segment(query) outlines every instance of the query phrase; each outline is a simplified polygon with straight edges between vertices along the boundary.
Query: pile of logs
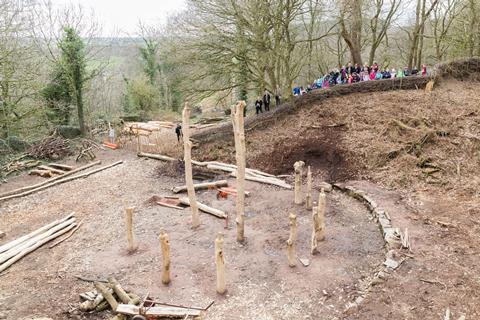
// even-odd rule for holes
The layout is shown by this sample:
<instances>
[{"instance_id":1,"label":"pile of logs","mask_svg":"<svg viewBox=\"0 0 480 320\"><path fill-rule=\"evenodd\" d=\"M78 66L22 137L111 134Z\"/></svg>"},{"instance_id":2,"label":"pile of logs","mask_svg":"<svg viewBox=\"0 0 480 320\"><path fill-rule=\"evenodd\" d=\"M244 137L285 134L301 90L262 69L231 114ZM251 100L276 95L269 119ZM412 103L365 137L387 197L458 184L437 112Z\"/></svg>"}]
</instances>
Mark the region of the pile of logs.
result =
<instances>
[{"instance_id":1,"label":"pile of logs","mask_svg":"<svg viewBox=\"0 0 480 320\"><path fill-rule=\"evenodd\" d=\"M3 176L7 176L12 173L26 169L35 167L40 164L40 161L36 160L26 160L22 161L18 159L15 160L10 162L0 167L0 173L1 171Z\"/></svg>"},{"instance_id":2,"label":"pile of logs","mask_svg":"<svg viewBox=\"0 0 480 320\"><path fill-rule=\"evenodd\" d=\"M66 173L75 169L74 167L67 165L55 163L50 163L47 165L41 165L37 168L29 172L29 175L37 175L43 177L51 177L57 175L63 175Z\"/></svg>"},{"instance_id":3,"label":"pile of logs","mask_svg":"<svg viewBox=\"0 0 480 320\"><path fill-rule=\"evenodd\" d=\"M77 225L75 217L71 214L64 218L53 222L17 239L0 246L0 273L28 254L50 241L64 234L69 231L74 229Z\"/></svg>"},{"instance_id":4,"label":"pile of logs","mask_svg":"<svg viewBox=\"0 0 480 320\"><path fill-rule=\"evenodd\" d=\"M129 316L140 315L149 319L169 317L170 318L180 318L185 319L188 317L196 317L201 315L202 311L206 311L212 304L213 302L205 308L188 307L154 301L147 297L143 300L136 294L123 288L115 278L110 277L104 282L94 282L95 290L79 294L82 301L79 306L80 310L86 312L98 312L111 309L117 315L110 319L120 320L127 319L126 315Z\"/></svg>"},{"instance_id":5,"label":"pile of logs","mask_svg":"<svg viewBox=\"0 0 480 320\"><path fill-rule=\"evenodd\" d=\"M65 139L59 136L51 136L44 139L40 142L32 146L28 151L28 155L34 158L39 159L51 159L56 160L72 154L72 152L69 146L68 140Z\"/></svg>"}]
</instances>

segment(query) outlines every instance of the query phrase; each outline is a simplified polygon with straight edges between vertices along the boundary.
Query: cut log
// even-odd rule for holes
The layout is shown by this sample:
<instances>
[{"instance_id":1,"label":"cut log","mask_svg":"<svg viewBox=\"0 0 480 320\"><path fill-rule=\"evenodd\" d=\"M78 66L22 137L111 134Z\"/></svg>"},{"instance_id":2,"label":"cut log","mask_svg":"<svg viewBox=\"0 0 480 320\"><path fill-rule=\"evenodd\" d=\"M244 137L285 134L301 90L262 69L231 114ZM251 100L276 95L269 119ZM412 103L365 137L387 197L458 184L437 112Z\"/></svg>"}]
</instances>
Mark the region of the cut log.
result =
<instances>
[{"instance_id":1,"label":"cut log","mask_svg":"<svg viewBox=\"0 0 480 320\"><path fill-rule=\"evenodd\" d=\"M140 152L136 155L140 157L145 157L159 160L168 161L177 161L177 159L167 156L158 154L154 154L148 153Z\"/></svg>"},{"instance_id":2,"label":"cut log","mask_svg":"<svg viewBox=\"0 0 480 320\"><path fill-rule=\"evenodd\" d=\"M198 209L193 181L192 167L191 156L192 143L189 139L190 135L190 130L189 126L190 118L190 111L189 107L188 102L185 102L184 109L182 114L183 118L183 135L184 149L185 181L186 179L187 192L189 200L192 213L192 228L195 229L200 226L200 221Z\"/></svg>"},{"instance_id":3,"label":"cut log","mask_svg":"<svg viewBox=\"0 0 480 320\"><path fill-rule=\"evenodd\" d=\"M226 219L227 215L224 211L210 207L197 201L196 203L198 208L202 211L210 214L215 216L219 218ZM179 199L181 203L185 205L190 206L190 202L189 198L185 197Z\"/></svg>"},{"instance_id":4,"label":"cut log","mask_svg":"<svg viewBox=\"0 0 480 320\"><path fill-rule=\"evenodd\" d=\"M104 299L103 295L99 293L96 296L93 300L89 300L84 302L80 304L80 310L84 311L84 312L93 310L97 308L104 300Z\"/></svg>"},{"instance_id":5,"label":"cut log","mask_svg":"<svg viewBox=\"0 0 480 320\"><path fill-rule=\"evenodd\" d=\"M30 247L23 250L15 256L0 266L0 273L25 256L51 240L56 238L67 232L72 229L75 225L76 224L70 224L69 226L59 231L48 237L41 240L34 245Z\"/></svg>"},{"instance_id":6,"label":"cut log","mask_svg":"<svg viewBox=\"0 0 480 320\"><path fill-rule=\"evenodd\" d=\"M65 177L86 169L101 163L101 161L97 161L86 165L73 170L67 173L66 173L62 176L57 176L42 182L34 185L28 186L13 190L0 194L0 200L5 197L15 194L22 193L26 191L38 188L44 185L49 184L57 180L65 178Z\"/></svg>"},{"instance_id":7,"label":"cut log","mask_svg":"<svg viewBox=\"0 0 480 320\"><path fill-rule=\"evenodd\" d=\"M162 283L166 285L170 283L171 279L170 278L170 247L169 238L167 234L163 229L162 231L161 229L159 238L160 240L162 255Z\"/></svg>"},{"instance_id":8,"label":"cut log","mask_svg":"<svg viewBox=\"0 0 480 320\"><path fill-rule=\"evenodd\" d=\"M311 171L310 166L308 166L307 173L307 183L306 202L306 209L311 210L313 205L312 196L312 175Z\"/></svg>"},{"instance_id":9,"label":"cut log","mask_svg":"<svg viewBox=\"0 0 480 320\"><path fill-rule=\"evenodd\" d=\"M292 213L290 213L289 218L290 232L290 236L288 240L287 241L287 250L288 262L290 267L295 267L296 265L296 259L295 244L297 236L297 221L296 217L297 216Z\"/></svg>"},{"instance_id":10,"label":"cut log","mask_svg":"<svg viewBox=\"0 0 480 320\"><path fill-rule=\"evenodd\" d=\"M318 207L313 207L312 210L312 227L311 246L311 254L313 255L317 253L318 242L317 235L317 231L319 228L318 211Z\"/></svg>"},{"instance_id":11,"label":"cut log","mask_svg":"<svg viewBox=\"0 0 480 320\"><path fill-rule=\"evenodd\" d=\"M302 185L302 180L303 168L305 164L303 161L298 161L294 163L295 178L295 182L294 197L295 195L294 202L296 204L303 204L301 187Z\"/></svg>"},{"instance_id":12,"label":"cut log","mask_svg":"<svg viewBox=\"0 0 480 320\"><path fill-rule=\"evenodd\" d=\"M31 170L29 173L29 175L34 175L46 178L50 178L53 175L51 171L35 169L36 170Z\"/></svg>"},{"instance_id":13,"label":"cut log","mask_svg":"<svg viewBox=\"0 0 480 320\"><path fill-rule=\"evenodd\" d=\"M114 278L112 277L107 277L108 281L112 286L113 291L114 291L117 296L122 302L127 304L130 303L131 303L132 299L121 286L119 282Z\"/></svg>"},{"instance_id":14,"label":"cut log","mask_svg":"<svg viewBox=\"0 0 480 320\"><path fill-rule=\"evenodd\" d=\"M68 220L73 217L74 213L72 213L62 219L58 220L57 220L34 231L29 234L26 235L0 246L0 253L4 252L30 239L42 233L59 224Z\"/></svg>"},{"instance_id":15,"label":"cut log","mask_svg":"<svg viewBox=\"0 0 480 320\"><path fill-rule=\"evenodd\" d=\"M97 169L93 170L71 177L63 178L42 186L34 189L31 189L22 193L14 194L4 197L0 197L0 201L15 198L22 197L38 191L40 191L53 186L63 183L71 181L76 179L83 178L98 172L118 165L124 162L122 161L118 161L114 163ZM63 177L67 174L69 174L73 172L74 171L72 171L58 177Z\"/></svg>"},{"instance_id":16,"label":"cut log","mask_svg":"<svg viewBox=\"0 0 480 320\"><path fill-rule=\"evenodd\" d=\"M224 187L228 186L228 181L226 180L222 180L218 181L204 183L194 184L193 186L196 192L198 190L210 189L214 188L215 189L220 187ZM175 187L171 190L175 193L178 193L187 191L187 187L186 185L178 187Z\"/></svg>"},{"instance_id":17,"label":"cut log","mask_svg":"<svg viewBox=\"0 0 480 320\"><path fill-rule=\"evenodd\" d=\"M325 222L326 202L326 195L323 188L319 194L318 207L318 212L319 228L320 228L317 233L317 240L322 242L325 238Z\"/></svg>"},{"instance_id":18,"label":"cut log","mask_svg":"<svg viewBox=\"0 0 480 320\"><path fill-rule=\"evenodd\" d=\"M38 169L40 169L48 171L61 175L65 174L65 171L63 171L59 169L54 168L46 165L42 165L38 166Z\"/></svg>"},{"instance_id":19,"label":"cut log","mask_svg":"<svg viewBox=\"0 0 480 320\"><path fill-rule=\"evenodd\" d=\"M222 294L226 293L225 276L225 261L223 249L224 241L224 237L223 233L219 232L215 240L215 248L216 270L217 276L216 289L217 293Z\"/></svg>"},{"instance_id":20,"label":"cut log","mask_svg":"<svg viewBox=\"0 0 480 320\"><path fill-rule=\"evenodd\" d=\"M133 230L133 216L134 208L127 208L126 211L126 229L127 241L128 245L127 249L129 253L133 253L136 249Z\"/></svg>"},{"instance_id":21,"label":"cut log","mask_svg":"<svg viewBox=\"0 0 480 320\"><path fill-rule=\"evenodd\" d=\"M63 164L55 163L49 163L48 166L51 167L60 169L64 171L71 171L75 169L73 166Z\"/></svg>"},{"instance_id":22,"label":"cut log","mask_svg":"<svg viewBox=\"0 0 480 320\"><path fill-rule=\"evenodd\" d=\"M107 287L103 284L99 282L95 282L94 284L96 289L105 299L111 307L113 311L116 311L118 306L118 302L117 301Z\"/></svg>"},{"instance_id":23,"label":"cut log","mask_svg":"<svg viewBox=\"0 0 480 320\"><path fill-rule=\"evenodd\" d=\"M180 317L184 318L189 317L197 317L201 315L202 311L200 310L183 308L173 307L161 307L159 306L144 308L129 304L119 304L115 311L118 313L128 315L139 315L142 310L142 315L146 316L167 317Z\"/></svg>"}]
</instances>

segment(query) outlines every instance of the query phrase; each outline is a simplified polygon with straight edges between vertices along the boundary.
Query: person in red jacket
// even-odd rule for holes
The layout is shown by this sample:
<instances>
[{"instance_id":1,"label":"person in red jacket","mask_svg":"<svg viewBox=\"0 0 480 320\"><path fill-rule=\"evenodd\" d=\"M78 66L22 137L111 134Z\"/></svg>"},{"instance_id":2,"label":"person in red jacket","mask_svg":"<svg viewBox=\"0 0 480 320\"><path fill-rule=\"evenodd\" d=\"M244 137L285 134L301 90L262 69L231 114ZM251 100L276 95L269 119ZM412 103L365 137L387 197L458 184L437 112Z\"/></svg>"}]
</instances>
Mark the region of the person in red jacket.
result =
<instances>
[{"instance_id":1,"label":"person in red jacket","mask_svg":"<svg viewBox=\"0 0 480 320\"><path fill-rule=\"evenodd\" d=\"M421 72L422 76L426 76L427 74L427 68L425 64L422 65L422 70Z\"/></svg>"}]
</instances>

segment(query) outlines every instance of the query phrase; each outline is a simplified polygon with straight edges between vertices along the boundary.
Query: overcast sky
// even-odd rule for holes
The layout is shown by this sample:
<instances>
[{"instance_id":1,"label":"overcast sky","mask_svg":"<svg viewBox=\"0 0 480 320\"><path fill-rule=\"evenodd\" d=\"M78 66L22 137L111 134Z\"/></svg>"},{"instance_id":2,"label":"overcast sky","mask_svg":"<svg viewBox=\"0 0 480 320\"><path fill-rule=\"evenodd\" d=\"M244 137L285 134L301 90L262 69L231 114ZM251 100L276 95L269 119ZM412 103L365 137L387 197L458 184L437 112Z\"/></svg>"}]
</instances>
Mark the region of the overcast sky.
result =
<instances>
[{"instance_id":1,"label":"overcast sky","mask_svg":"<svg viewBox=\"0 0 480 320\"><path fill-rule=\"evenodd\" d=\"M165 22L168 15L184 8L185 0L52 0L53 3L60 6L73 3L76 4L80 3L85 9L93 9L99 21L103 27L103 36L112 36L110 35L123 36L134 35L138 29L138 24L139 20L147 24L161 24Z\"/></svg>"}]
</instances>

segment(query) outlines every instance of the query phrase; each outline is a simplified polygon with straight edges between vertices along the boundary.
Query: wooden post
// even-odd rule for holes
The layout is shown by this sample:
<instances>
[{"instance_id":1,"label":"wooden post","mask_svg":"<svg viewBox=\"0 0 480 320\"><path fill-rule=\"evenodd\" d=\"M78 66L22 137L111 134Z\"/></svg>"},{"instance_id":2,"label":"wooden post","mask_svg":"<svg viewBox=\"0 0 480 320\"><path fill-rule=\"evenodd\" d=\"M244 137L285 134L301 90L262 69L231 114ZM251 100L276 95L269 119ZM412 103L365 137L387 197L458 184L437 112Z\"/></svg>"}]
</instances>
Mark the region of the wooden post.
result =
<instances>
[{"instance_id":1,"label":"wooden post","mask_svg":"<svg viewBox=\"0 0 480 320\"><path fill-rule=\"evenodd\" d=\"M311 247L311 253L312 255L318 252L317 250L318 242L317 236L317 232L319 228L318 209L318 207L313 207L312 210L312 228Z\"/></svg>"},{"instance_id":2,"label":"wooden post","mask_svg":"<svg viewBox=\"0 0 480 320\"><path fill-rule=\"evenodd\" d=\"M308 166L307 173L307 184L306 203L306 209L312 209L313 204L312 203L312 175L310 166Z\"/></svg>"},{"instance_id":3,"label":"wooden post","mask_svg":"<svg viewBox=\"0 0 480 320\"><path fill-rule=\"evenodd\" d=\"M137 126L136 134L137 144L137 154L141 153L141 144L139 131Z\"/></svg>"},{"instance_id":4,"label":"wooden post","mask_svg":"<svg viewBox=\"0 0 480 320\"><path fill-rule=\"evenodd\" d=\"M302 196L301 192L302 178L302 174L304 163L303 161L298 161L294 163L295 177L295 191L294 189L295 194L295 198L294 203L297 204L302 204Z\"/></svg>"},{"instance_id":5,"label":"wooden post","mask_svg":"<svg viewBox=\"0 0 480 320\"><path fill-rule=\"evenodd\" d=\"M171 279L170 278L170 248L169 239L167 234L163 229L162 231L161 229L159 238L160 240L162 254L163 262L162 279L162 283L166 285L170 283Z\"/></svg>"},{"instance_id":6,"label":"wooden post","mask_svg":"<svg viewBox=\"0 0 480 320\"><path fill-rule=\"evenodd\" d=\"M217 293L222 294L226 293L225 278L225 261L223 249L224 241L224 237L223 233L219 232L216 238L215 243L215 250L216 264L217 278L216 289Z\"/></svg>"},{"instance_id":7,"label":"wooden post","mask_svg":"<svg viewBox=\"0 0 480 320\"><path fill-rule=\"evenodd\" d=\"M295 244L297 236L297 222L296 217L297 216L292 213L290 213L289 218L290 232L290 236L288 240L287 241L287 250L288 262L290 267L295 267L297 258L296 260Z\"/></svg>"},{"instance_id":8,"label":"wooden post","mask_svg":"<svg viewBox=\"0 0 480 320\"><path fill-rule=\"evenodd\" d=\"M244 242L245 238L244 233L244 217L245 195L245 179L246 157L245 135L244 130L244 121L243 112L246 106L245 101L239 101L236 105L231 107L231 115L234 132L236 155L237 168L236 177L236 187L237 191L236 204L236 215L237 237L237 242Z\"/></svg>"},{"instance_id":9,"label":"wooden post","mask_svg":"<svg viewBox=\"0 0 480 320\"><path fill-rule=\"evenodd\" d=\"M320 194L319 192L318 209L317 216L318 214L319 225L320 229L317 234L317 241L324 241L325 237L325 221L326 201L326 195L323 188L322 188Z\"/></svg>"},{"instance_id":10,"label":"wooden post","mask_svg":"<svg viewBox=\"0 0 480 320\"><path fill-rule=\"evenodd\" d=\"M199 227L200 223L199 212L197 204L193 182L192 168L191 157L191 152L192 144L190 140L190 110L187 102L186 101L183 111L183 126L182 128L183 132L184 150L185 172L185 176L188 196L190 203L190 207L192 211L192 228L195 229Z\"/></svg>"},{"instance_id":11,"label":"wooden post","mask_svg":"<svg viewBox=\"0 0 480 320\"><path fill-rule=\"evenodd\" d=\"M134 237L133 228L133 216L134 208L131 208L131 207L126 209L126 227L128 246L128 251L129 253L133 253L136 249Z\"/></svg>"}]
</instances>

